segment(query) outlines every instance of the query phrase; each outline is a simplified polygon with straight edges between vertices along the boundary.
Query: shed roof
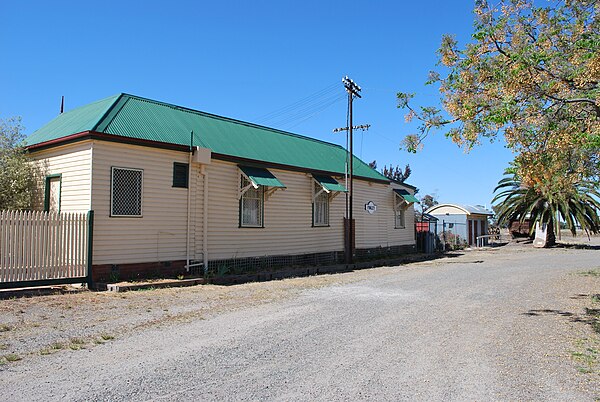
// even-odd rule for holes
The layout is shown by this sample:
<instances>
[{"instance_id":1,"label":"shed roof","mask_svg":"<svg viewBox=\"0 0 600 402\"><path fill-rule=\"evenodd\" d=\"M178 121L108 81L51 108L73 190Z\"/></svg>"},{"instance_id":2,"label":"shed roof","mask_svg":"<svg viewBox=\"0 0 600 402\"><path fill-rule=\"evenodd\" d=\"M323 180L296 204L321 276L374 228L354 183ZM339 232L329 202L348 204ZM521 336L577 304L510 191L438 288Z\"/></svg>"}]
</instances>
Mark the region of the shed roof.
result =
<instances>
[{"instance_id":1,"label":"shed roof","mask_svg":"<svg viewBox=\"0 0 600 402\"><path fill-rule=\"evenodd\" d=\"M465 204L451 204L445 203L447 204L439 204L429 208L425 213L429 214L434 215L436 214L436 210L447 207L453 207L463 212L468 215L474 214L491 216L495 214L481 206L478 205L476 206Z\"/></svg>"},{"instance_id":2,"label":"shed roof","mask_svg":"<svg viewBox=\"0 0 600 402\"><path fill-rule=\"evenodd\" d=\"M26 139L31 150L56 143L80 133L105 134L124 139L144 141L148 143L189 146L191 141L193 145L208 148L215 154L251 161L301 168L315 171L345 174L346 149L338 145L271 128L224 117L128 94L119 94L77 108L60 115L33 133ZM354 156L354 175L359 177L390 182L387 178ZM190 139L192 130L194 134Z\"/></svg>"}]
</instances>

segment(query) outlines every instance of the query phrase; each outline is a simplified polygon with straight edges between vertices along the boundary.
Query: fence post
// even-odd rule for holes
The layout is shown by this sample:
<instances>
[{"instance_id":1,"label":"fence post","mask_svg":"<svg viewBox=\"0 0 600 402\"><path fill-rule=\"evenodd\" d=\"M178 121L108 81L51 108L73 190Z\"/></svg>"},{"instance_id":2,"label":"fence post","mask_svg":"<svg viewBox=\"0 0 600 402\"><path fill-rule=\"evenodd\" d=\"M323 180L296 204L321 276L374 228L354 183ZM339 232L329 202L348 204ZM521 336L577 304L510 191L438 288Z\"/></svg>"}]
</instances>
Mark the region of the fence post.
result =
<instances>
[{"instance_id":1,"label":"fence post","mask_svg":"<svg viewBox=\"0 0 600 402\"><path fill-rule=\"evenodd\" d=\"M93 233L94 211L90 210L87 214L88 235L87 244L87 285L89 290L92 286L93 282L92 268L93 248Z\"/></svg>"}]
</instances>

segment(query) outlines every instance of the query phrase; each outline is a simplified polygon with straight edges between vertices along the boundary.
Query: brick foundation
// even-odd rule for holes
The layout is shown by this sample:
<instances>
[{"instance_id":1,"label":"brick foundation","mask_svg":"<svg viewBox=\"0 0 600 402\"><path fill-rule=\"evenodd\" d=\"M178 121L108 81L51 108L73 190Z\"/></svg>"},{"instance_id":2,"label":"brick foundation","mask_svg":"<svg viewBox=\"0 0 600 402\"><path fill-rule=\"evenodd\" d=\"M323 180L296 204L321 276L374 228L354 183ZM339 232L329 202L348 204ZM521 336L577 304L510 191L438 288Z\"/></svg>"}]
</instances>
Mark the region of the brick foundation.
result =
<instances>
[{"instance_id":1,"label":"brick foundation","mask_svg":"<svg viewBox=\"0 0 600 402\"><path fill-rule=\"evenodd\" d=\"M173 278L181 274L185 274L185 260L180 260L176 261L170 261L126 264L113 264L93 265L92 270L92 274L93 282L108 283L131 280L139 280L153 278Z\"/></svg>"}]
</instances>

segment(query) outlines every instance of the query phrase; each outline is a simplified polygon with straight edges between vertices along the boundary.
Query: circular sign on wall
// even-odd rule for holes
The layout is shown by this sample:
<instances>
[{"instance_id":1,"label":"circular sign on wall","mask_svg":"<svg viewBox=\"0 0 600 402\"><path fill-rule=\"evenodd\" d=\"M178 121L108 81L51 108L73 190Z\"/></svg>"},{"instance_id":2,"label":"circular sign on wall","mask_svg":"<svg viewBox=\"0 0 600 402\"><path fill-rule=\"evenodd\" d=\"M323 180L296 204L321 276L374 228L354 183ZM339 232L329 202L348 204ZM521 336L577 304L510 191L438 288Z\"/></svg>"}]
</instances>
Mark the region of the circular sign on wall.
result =
<instances>
[{"instance_id":1,"label":"circular sign on wall","mask_svg":"<svg viewBox=\"0 0 600 402\"><path fill-rule=\"evenodd\" d=\"M365 204L365 210L370 214L371 214L375 213L377 208L376 204L372 201L369 201L369 202Z\"/></svg>"}]
</instances>

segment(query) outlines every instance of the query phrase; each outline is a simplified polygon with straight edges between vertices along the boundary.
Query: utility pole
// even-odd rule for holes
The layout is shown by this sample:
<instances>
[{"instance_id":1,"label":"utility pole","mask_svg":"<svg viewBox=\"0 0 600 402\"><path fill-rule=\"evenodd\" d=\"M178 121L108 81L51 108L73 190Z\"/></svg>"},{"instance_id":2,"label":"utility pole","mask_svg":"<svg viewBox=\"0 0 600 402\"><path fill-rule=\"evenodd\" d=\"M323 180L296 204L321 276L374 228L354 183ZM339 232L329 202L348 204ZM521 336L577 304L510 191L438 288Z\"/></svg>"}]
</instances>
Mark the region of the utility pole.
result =
<instances>
[{"instance_id":1,"label":"utility pole","mask_svg":"<svg viewBox=\"0 0 600 402\"><path fill-rule=\"evenodd\" d=\"M348 131L349 143L349 189L347 211L346 232L345 259L347 264L351 264L353 260L353 248L352 235L354 227L353 220L353 127L353 101L355 97L361 98L360 94L361 88L352 80L346 75L342 80L342 81L348 94L348 110L349 118L348 127L342 129L338 129L338 131Z\"/></svg>"},{"instance_id":2,"label":"utility pole","mask_svg":"<svg viewBox=\"0 0 600 402\"><path fill-rule=\"evenodd\" d=\"M348 143L349 145L348 136L348 132L350 129L350 127L344 127L340 128L337 128L332 131L335 133L346 131L346 145L347 155L345 169L345 184L347 188L349 187L348 182L348 164L349 160L348 153ZM369 124L362 124L364 125L353 126L352 129L357 130L368 131L371 125ZM349 216L349 205L348 192L346 192L345 197L346 201L345 212L345 216L348 220Z\"/></svg>"}]
</instances>

